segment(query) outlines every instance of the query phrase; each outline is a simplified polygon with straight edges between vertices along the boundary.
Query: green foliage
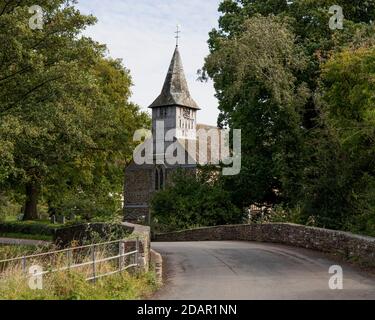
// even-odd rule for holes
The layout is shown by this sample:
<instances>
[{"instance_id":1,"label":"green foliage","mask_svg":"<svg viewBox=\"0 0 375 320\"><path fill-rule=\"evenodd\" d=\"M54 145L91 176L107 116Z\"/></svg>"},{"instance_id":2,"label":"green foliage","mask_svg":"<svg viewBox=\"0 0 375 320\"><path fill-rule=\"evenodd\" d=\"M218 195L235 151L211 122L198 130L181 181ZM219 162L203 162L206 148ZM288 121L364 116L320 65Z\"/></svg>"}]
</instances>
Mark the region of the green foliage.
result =
<instances>
[{"instance_id":1,"label":"green foliage","mask_svg":"<svg viewBox=\"0 0 375 320\"><path fill-rule=\"evenodd\" d=\"M179 170L173 176L171 184L164 190L157 193L152 200L153 217L156 224L159 228L167 225L169 230L176 230L198 227L242 223L244 216L241 210L236 207L230 200L230 194L224 190L222 181L217 171L208 167L202 167L195 176L194 172Z\"/></svg>"},{"instance_id":2,"label":"green foliage","mask_svg":"<svg viewBox=\"0 0 375 320\"><path fill-rule=\"evenodd\" d=\"M22 269L12 264L4 264L0 266L1 270L5 276L0 279L0 300L132 300L146 298L156 291L158 287L155 273L153 271L147 272L141 272L123 273L99 279L94 283L86 281L87 271L82 269L75 271L66 271L49 274L43 277L43 290L30 290L28 280L23 274ZM5 260L27 255L45 253L52 249L47 246L0 246L0 260ZM66 255L60 257L56 256L55 259L56 267L66 267ZM107 262L100 265L101 270L112 270L114 266ZM105 253L97 252L98 256Z\"/></svg>"},{"instance_id":3,"label":"green foliage","mask_svg":"<svg viewBox=\"0 0 375 320\"><path fill-rule=\"evenodd\" d=\"M0 188L25 195L25 220L38 218L37 204L41 198L54 210L61 208L64 213L74 202L82 204L73 208L87 216L116 214L122 204L119 198L109 195L122 193L123 167L131 159L133 146L132 137L135 130L149 125L148 116L129 100L132 81L129 73L120 60L106 58L106 47L80 34L86 27L95 24L95 17L82 15L74 6L75 1L59 0L43 0L38 3L45 10L43 30L32 30L28 25L29 17L28 8L34 2L23 0L16 3L10 2L0 6L0 89L0 145L2 153L0 159ZM94 202L92 206L84 205L90 201Z\"/></svg>"},{"instance_id":4,"label":"green foliage","mask_svg":"<svg viewBox=\"0 0 375 320\"><path fill-rule=\"evenodd\" d=\"M343 228L367 234L375 235L375 204L374 199L375 187L375 115L374 111L375 93L375 49L363 47L356 49L346 49L332 56L323 66L321 111L325 127L315 131L316 139L326 137L323 141L312 143L309 148L315 161L311 165L306 176L305 188L305 212L310 215L314 212L321 225Z\"/></svg>"},{"instance_id":5,"label":"green foliage","mask_svg":"<svg viewBox=\"0 0 375 320\"><path fill-rule=\"evenodd\" d=\"M29 221L25 222L6 222L0 223L0 235L7 235L11 234L15 235L19 234L23 234L39 236L47 236L50 240L54 233L55 229L59 227L58 225L52 225L52 224L33 221Z\"/></svg>"},{"instance_id":6,"label":"green foliage","mask_svg":"<svg viewBox=\"0 0 375 320\"><path fill-rule=\"evenodd\" d=\"M59 246L68 247L73 243L78 243L83 245L87 245L95 243L100 243L120 240L121 239L128 239L134 236L129 229L123 225L119 223L84 223L80 224L73 224L69 226L63 226L55 231L55 235L54 240Z\"/></svg>"},{"instance_id":7,"label":"green foliage","mask_svg":"<svg viewBox=\"0 0 375 320\"><path fill-rule=\"evenodd\" d=\"M78 193L74 194L70 193L60 194L60 198L54 198L57 199L49 204L53 207L53 212L64 215L68 218L72 213L86 221L96 221L94 220L102 221L113 220L115 216L121 214L121 194L110 194L110 190L102 190L98 189L91 192Z\"/></svg>"},{"instance_id":8,"label":"green foliage","mask_svg":"<svg viewBox=\"0 0 375 320\"><path fill-rule=\"evenodd\" d=\"M212 30L209 41L210 51L203 70L202 79L210 76L214 81L220 108L219 125L242 130L242 168L240 176L224 179L224 189L229 191L232 200L238 207L247 207L253 203L271 205L278 208L271 219L354 231L374 235L374 127L374 33L375 1L325 0L314 1L304 0L295 1L273 0L224 0L220 5L219 29ZM344 29L332 31L329 27L330 15L328 9L333 5L341 5L345 16Z\"/></svg>"},{"instance_id":9,"label":"green foliage","mask_svg":"<svg viewBox=\"0 0 375 320\"><path fill-rule=\"evenodd\" d=\"M245 21L242 27L242 33L235 38L219 39L220 49L213 52L206 60L205 70L214 80L220 104L222 126L228 125L231 129L242 129L242 170L239 176L226 179L226 189L231 190L236 190L234 197L237 205L244 207L254 203L277 202L282 198L286 198L298 188L298 170L302 165L300 154L303 150L303 130L301 126L301 109L309 96L309 91L304 83L299 84L294 73L302 73L306 68L306 59L301 47L295 43L295 39L288 21L280 18L256 16ZM278 191L287 180L289 185L281 195Z\"/></svg>"},{"instance_id":10,"label":"green foliage","mask_svg":"<svg viewBox=\"0 0 375 320\"><path fill-rule=\"evenodd\" d=\"M28 246L11 245L7 246L3 245L1 246L0 247L0 260L5 260L28 255L35 254L43 252L43 249L45 252L46 247Z\"/></svg>"},{"instance_id":11,"label":"green foliage","mask_svg":"<svg viewBox=\"0 0 375 320\"><path fill-rule=\"evenodd\" d=\"M15 239L33 240L40 241L52 242L53 241L53 237L52 235L38 234L34 234L16 233L0 233L0 237L4 238Z\"/></svg>"},{"instance_id":12,"label":"green foliage","mask_svg":"<svg viewBox=\"0 0 375 320\"><path fill-rule=\"evenodd\" d=\"M64 273L58 273L48 277L43 283L44 287L43 290L31 290L23 277L8 278L8 280L0 280L0 300L135 300L144 298L152 294L157 288L156 278L153 272L132 275L125 273L108 277L98 280L95 284L85 281L83 274L72 272L66 272Z\"/></svg>"},{"instance_id":13,"label":"green foliage","mask_svg":"<svg viewBox=\"0 0 375 320\"><path fill-rule=\"evenodd\" d=\"M17 202L18 199L15 199L14 195L11 193L0 192L0 222L5 222L11 220L16 220L18 215L20 215L21 211L21 207Z\"/></svg>"}]
</instances>

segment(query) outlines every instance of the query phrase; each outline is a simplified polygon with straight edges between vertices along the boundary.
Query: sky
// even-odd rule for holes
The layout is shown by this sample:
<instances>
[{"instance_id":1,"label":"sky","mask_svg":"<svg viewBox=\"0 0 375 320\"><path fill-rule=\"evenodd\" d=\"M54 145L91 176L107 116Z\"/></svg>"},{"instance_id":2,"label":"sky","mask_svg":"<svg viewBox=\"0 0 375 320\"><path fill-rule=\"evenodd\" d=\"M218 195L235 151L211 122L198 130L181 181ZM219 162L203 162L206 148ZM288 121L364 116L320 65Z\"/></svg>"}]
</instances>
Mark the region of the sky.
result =
<instances>
[{"instance_id":1,"label":"sky","mask_svg":"<svg viewBox=\"0 0 375 320\"><path fill-rule=\"evenodd\" d=\"M208 33L217 25L219 16L218 7L221 0L91 0L79 0L78 7L83 14L92 14L98 18L98 23L86 30L85 34L98 41L107 45L110 57L123 59L124 65L130 70L134 85L132 89L133 95L131 100L139 105L144 111L157 97L161 91L175 47L175 37L176 25L180 25L181 37L179 46L190 91L194 99L202 109L198 115L198 122L203 124L216 125L219 111L212 82L204 83L197 81L197 70L202 68L205 58L208 54Z\"/></svg>"}]
</instances>

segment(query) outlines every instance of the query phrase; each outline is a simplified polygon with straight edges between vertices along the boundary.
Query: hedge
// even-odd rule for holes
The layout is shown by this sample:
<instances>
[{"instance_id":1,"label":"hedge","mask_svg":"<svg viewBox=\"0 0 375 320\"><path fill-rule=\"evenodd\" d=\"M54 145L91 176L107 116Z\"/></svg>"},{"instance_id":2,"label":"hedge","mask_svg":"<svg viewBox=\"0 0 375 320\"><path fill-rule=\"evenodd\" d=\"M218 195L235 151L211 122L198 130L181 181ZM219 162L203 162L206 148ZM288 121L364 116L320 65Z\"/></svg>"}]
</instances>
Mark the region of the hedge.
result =
<instances>
[{"instance_id":1,"label":"hedge","mask_svg":"<svg viewBox=\"0 0 375 320\"><path fill-rule=\"evenodd\" d=\"M45 224L37 222L4 222L0 224L0 235L9 233L10 234L22 234L37 235L50 236L54 236L56 230L56 226Z\"/></svg>"}]
</instances>

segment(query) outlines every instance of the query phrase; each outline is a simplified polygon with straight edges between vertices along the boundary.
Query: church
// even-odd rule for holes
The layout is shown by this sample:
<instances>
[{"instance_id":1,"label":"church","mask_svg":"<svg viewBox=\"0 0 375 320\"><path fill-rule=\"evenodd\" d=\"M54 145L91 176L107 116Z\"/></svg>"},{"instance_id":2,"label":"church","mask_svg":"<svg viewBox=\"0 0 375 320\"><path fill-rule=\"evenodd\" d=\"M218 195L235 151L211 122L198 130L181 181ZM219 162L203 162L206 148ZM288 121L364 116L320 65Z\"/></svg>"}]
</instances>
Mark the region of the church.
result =
<instances>
[{"instance_id":1,"label":"church","mask_svg":"<svg viewBox=\"0 0 375 320\"><path fill-rule=\"evenodd\" d=\"M168 184L173 173L178 169L189 170L193 173L197 170L198 163L201 165L214 163L220 152L220 143L212 143L213 140L219 141L219 139L211 139L212 133L220 135L220 130L215 127L197 124L197 114L201 109L190 94L182 63L178 45L177 45L174 52L161 93L149 107L152 112L152 137L144 142L145 150L152 145L152 159L146 163L140 164L133 160L131 164L125 169L124 200L124 211L125 221L129 222L146 224L150 224L150 202L154 193L164 189ZM170 160L178 154L184 159L175 163ZM201 132L211 132L207 141L207 134L197 134ZM164 138L172 135L171 139Z\"/></svg>"}]
</instances>

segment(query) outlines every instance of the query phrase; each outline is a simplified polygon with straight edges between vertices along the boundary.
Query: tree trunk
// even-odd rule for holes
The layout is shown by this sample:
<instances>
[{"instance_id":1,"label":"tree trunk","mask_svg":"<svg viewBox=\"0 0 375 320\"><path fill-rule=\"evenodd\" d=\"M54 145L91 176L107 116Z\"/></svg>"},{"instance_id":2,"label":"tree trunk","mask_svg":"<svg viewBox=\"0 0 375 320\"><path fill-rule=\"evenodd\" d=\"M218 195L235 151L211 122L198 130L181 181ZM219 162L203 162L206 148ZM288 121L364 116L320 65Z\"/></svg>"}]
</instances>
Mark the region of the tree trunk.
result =
<instances>
[{"instance_id":1,"label":"tree trunk","mask_svg":"<svg viewBox=\"0 0 375 320\"><path fill-rule=\"evenodd\" d=\"M38 209L37 209L39 193L39 188L35 183L31 182L26 185L26 199L24 212L24 216L23 220L25 221L32 220L36 220L39 218Z\"/></svg>"}]
</instances>

